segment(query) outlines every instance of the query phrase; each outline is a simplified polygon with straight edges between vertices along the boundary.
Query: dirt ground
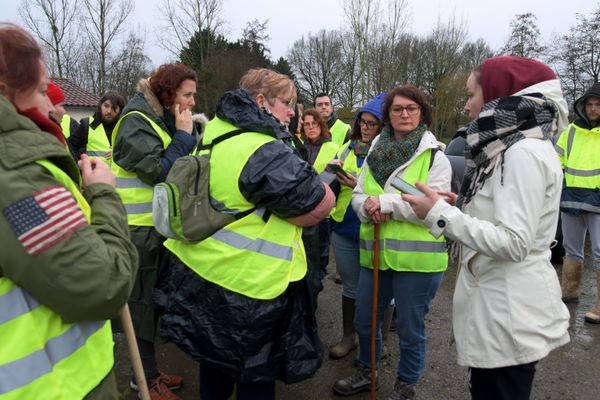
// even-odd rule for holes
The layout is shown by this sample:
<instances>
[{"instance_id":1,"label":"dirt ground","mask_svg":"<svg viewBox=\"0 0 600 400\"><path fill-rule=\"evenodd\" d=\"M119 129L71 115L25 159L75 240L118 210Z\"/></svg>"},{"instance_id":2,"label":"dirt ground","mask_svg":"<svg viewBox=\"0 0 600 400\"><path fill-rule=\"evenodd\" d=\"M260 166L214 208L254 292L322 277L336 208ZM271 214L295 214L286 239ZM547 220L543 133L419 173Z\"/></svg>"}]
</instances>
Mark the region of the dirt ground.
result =
<instances>
[{"instance_id":1,"label":"dirt ground","mask_svg":"<svg viewBox=\"0 0 600 400\"><path fill-rule=\"evenodd\" d=\"M600 361L600 326L583 322L583 316L594 304L596 296L595 274L587 257L579 305L569 305L571 316L570 333L572 342L554 351L538 364L531 400L594 400L600 398L598 381ZM452 294L457 270L451 266L445 275L443 283L434 300L427 318L428 352L426 370L417 387L419 399L441 400L469 399L467 384L467 369L457 365L455 347L450 344ZM277 384L277 399L304 400L340 399L330 390L334 381L347 376L353 372L356 352L341 360L325 359L322 367L312 379L293 385ZM317 318L322 341L328 346L334 344L341 335L341 286L333 282L334 261L332 256L324 291L320 294ZM158 347L159 366L163 371L184 376L185 380L184 388L177 392L183 399L198 399L197 368L193 361L171 344L160 343ZM378 398L385 399L393 387L398 353L398 338L392 331L385 343L389 354L382 361ZM117 334L117 372L119 384L127 400L138 398L127 386L131 375L127 352L122 337ZM366 392L350 398L358 400L370 399L370 394ZM561 266L556 265L558 274Z\"/></svg>"}]
</instances>

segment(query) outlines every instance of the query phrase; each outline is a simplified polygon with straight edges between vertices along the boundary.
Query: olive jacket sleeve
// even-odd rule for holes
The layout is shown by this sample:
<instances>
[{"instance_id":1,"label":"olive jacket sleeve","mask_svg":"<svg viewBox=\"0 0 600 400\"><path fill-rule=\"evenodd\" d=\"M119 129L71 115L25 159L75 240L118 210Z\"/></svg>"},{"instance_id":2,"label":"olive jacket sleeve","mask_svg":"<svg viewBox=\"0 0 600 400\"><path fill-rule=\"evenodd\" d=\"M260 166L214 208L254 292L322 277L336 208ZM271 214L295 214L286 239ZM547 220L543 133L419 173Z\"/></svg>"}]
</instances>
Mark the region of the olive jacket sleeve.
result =
<instances>
[{"instance_id":1,"label":"olive jacket sleeve","mask_svg":"<svg viewBox=\"0 0 600 400\"><path fill-rule=\"evenodd\" d=\"M3 249L0 253L0 276L6 277L28 292L38 301L55 311L67 322L78 322L108 319L116 316L129 297L137 270L137 253L129 238L129 233L125 211L119 197L114 188L105 184L93 184L86 188L84 194L91 207L91 222L68 234L63 234L61 239L37 255L30 255L19 239L5 212L8 207L40 191L61 184L46 169L35 163L29 163L16 169L0 168L0 184L5 189L0 197L0 237Z\"/></svg>"},{"instance_id":2,"label":"olive jacket sleeve","mask_svg":"<svg viewBox=\"0 0 600 400\"><path fill-rule=\"evenodd\" d=\"M135 172L140 180L149 185L153 185L164 181L175 159L189 154L196 145L196 139L192 136L183 131L177 131L173 134L171 143L165 149L160 138L145 118L138 114L132 114L122 119L113 147L113 161L127 171Z\"/></svg>"}]
</instances>

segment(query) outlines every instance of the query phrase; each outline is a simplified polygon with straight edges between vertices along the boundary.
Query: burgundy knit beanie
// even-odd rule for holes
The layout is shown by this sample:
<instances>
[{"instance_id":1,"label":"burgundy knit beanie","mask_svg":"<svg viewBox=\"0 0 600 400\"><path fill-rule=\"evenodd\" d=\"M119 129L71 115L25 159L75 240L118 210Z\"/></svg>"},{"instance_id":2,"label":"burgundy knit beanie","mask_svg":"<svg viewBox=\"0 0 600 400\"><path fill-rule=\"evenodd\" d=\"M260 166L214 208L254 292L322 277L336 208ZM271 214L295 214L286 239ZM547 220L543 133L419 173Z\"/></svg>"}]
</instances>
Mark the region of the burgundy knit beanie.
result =
<instances>
[{"instance_id":1,"label":"burgundy knit beanie","mask_svg":"<svg viewBox=\"0 0 600 400\"><path fill-rule=\"evenodd\" d=\"M65 96L63 92L59 86L52 82L50 82L48 86L47 93L47 95L53 105L59 104L65 100Z\"/></svg>"},{"instance_id":2,"label":"burgundy knit beanie","mask_svg":"<svg viewBox=\"0 0 600 400\"><path fill-rule=\"evenodd\" d=\"M499 56L486 59L481 65L480 78L485 103L496 99L500 97L508 96L518 92L528 87L544 81L556 79L556 74L545 64L537 60L512 56Z\"/></svg>"}]
</instances>

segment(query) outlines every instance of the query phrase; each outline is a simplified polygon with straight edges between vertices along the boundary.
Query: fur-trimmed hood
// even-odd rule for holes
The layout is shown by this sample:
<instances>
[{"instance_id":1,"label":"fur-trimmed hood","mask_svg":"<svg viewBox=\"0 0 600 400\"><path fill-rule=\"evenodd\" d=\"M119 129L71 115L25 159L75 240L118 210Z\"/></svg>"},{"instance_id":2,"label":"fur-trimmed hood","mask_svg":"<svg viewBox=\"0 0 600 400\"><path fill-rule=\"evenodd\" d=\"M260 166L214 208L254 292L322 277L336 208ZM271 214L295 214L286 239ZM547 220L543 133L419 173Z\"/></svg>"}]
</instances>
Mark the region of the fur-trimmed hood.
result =
<instances>
[{"instance_id":1,"label":"fur-trimmed hood","mask_svg":"<svg viewBox=\"0 0 600 400\"><path fill-rule=\"evenodd\" d=\"M154 112L158 117L164 117L164 107L161 105L159 100L152 90L150 86L149 80L145 79L140 79L137 85L137 91L143 94L147 103Z\"/></svg>"}]
</instances>

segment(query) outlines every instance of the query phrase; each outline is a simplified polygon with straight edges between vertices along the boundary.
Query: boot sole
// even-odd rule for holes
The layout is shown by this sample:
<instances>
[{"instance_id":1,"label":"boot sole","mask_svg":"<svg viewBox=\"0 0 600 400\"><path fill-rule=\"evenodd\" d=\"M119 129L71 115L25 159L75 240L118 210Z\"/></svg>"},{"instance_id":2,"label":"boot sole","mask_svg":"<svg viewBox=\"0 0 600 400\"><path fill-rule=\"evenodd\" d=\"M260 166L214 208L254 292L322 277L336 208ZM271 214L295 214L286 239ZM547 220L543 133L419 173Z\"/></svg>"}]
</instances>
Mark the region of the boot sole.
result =
<instances>
[{"instance_id":1,"label":"boot sole","mask_svg":"<svg viewBox=\"0 0 600 400\"><path fill-rule=\"evenodd\" d=\"M362 392L367 392L371 390L371 386L369 385L368 387L364 387L356 390L346 392L337 390L334 386L332 389L335 395L343 397L351 396ZM377 384L376 390L380 389L379 388L379 384Z\"/></svg>"},{"instance_id":2,"label":"boot sole","mask_svg":"<svg viewBox=\"0 0 600 400\"><path fill-rule=\"evenodd\" d=\"M586 322L593 324L600 324L600 319L594 319L590 317L586 316L584 316L585 323Z\"/></svg>"},{"instance_id":3,"label":"boot sole","mask_svg":"<svg viewBox=\"0 0 600 400\"><path fill-rule=\"evenodd\" d=\"M579 303L579 297L563 297L560 299L564 302L562 303L570 304Z\"/></svg>"}]
</instances>

